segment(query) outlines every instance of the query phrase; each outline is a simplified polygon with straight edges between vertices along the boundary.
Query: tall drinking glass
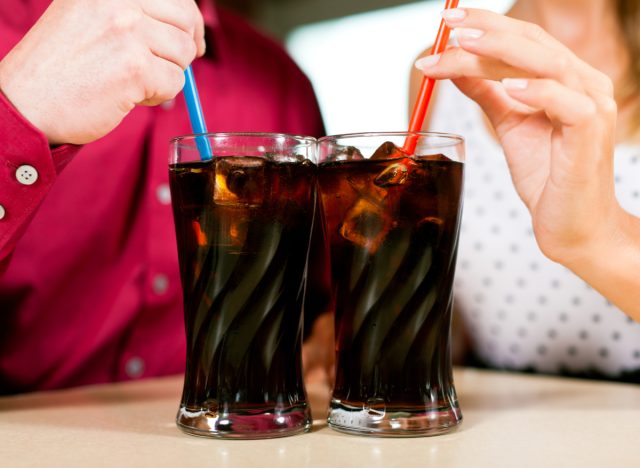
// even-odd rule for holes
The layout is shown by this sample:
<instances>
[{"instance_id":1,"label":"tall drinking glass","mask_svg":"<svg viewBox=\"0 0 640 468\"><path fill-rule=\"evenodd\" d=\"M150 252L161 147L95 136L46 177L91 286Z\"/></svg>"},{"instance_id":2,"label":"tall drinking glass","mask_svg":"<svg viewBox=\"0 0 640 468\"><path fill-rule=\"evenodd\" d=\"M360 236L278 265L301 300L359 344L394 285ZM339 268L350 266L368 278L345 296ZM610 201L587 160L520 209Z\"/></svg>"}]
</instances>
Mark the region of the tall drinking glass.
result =
<instances>
[{"instance_id":1,"label":"tall drinking glass","mask_svg":"<svg viewBox=\"0 0 640 468\"><path fill-rule=\"evenodd\" d=\"M186 433L223 438L270 438L305 432L310 428L311 420L302 378L301 353L303 306L306 283L306 266L315 205L316 143L315 139L279 134L208 134L213 151L212 160L201 161L194 136L178 137L171 142L170 181L183 293L187 346L186 369L182 399L177 418L177 425Z\"/></svg>"},{"instance_id":2,"label":"tall drinking glass","mask_svg":"<svg viewBox=\"0 0 640 468\"><path fill-rule=\"evenodd\" d=\"M452 306L452 290L462 201L464 140L454 134L416 133L417 147L414 157L399 150L408 133L368 133L325 137L319 143L319 182L325 230L330 246L332 281L336 314L335 321L337 375L330 407L329 423L332 428L349 433L385 436L416 436L441 434L454 428L462 419L453 383L450 353L450 329Z\"/></svg>"}]
</instances>

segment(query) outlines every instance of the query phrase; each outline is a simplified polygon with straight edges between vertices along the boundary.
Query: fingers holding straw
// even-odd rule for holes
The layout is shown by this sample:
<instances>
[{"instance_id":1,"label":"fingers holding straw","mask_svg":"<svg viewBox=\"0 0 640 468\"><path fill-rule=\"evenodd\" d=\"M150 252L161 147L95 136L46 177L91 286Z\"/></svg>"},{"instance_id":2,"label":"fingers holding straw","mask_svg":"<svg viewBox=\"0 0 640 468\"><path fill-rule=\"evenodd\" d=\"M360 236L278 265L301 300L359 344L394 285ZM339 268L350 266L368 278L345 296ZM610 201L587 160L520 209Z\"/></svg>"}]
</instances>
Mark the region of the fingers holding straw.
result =
<instances>
[{"instance_id":1,"label":"fingers holding straw","mask_svg":"<svg viewBox=\"0 0 640 468\"><path fill-rule=\"evenodd\" d=\"M443 16L448 26L454 30L460 46L451 48L439 55L422 58L415 65L429 77L434 79L457 78L462 76L496 80L521 77L553 79L577 91L585 93L595 98L612 95L613 91L611 80L603 73L593 68L577 57L568 49L538 26L483 10L467 9L444 10ZM454 11L453 20L449 19L452 11Z\"/></svg>"}]
</instances>

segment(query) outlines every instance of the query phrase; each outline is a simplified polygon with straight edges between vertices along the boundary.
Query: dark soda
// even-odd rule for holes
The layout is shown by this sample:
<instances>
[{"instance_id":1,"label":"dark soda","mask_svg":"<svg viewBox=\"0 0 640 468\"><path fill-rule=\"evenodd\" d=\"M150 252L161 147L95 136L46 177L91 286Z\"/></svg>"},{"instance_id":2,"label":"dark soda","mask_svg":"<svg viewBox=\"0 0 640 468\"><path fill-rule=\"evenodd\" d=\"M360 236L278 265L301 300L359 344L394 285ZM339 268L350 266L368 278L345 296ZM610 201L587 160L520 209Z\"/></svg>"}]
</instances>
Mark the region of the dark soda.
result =
<instances>
[{"instance_id":1,"label":"dark soda","mask_svg":"<svg viewBox=\"0 0 640 468\"><path fill-rule=\"evenodd\" d=\"M302 309L305 288L306 266L314 207L316 167L310 161L280 162L268 158L248 157L217 157L210 161L175 164L170 167L170 180L184 298L184 312L187 342L187 362L181 408L178 415L178 424L187 432L249 437L271 437L309 429L310 419L302 377L301 355Z\"/></svg>"},{"instance_id":2,"label":"dark soda","mask_svg":"<svg viewBox=\"0 0 640 468\"><path fill-rule=\"evenodd\" d=\"M396 429L428 433L444 432L444 427L456 425L461 418L453 385L449 346L453 282L461 208L463 165L442 155L411 157L396 152L379 150L380 158L326 162L320 166L319 183L325 226L330 248L336 319L337 372L330 413L330 424L335 428L355 432L390 434Z\"/></svg>"}]
</instances>

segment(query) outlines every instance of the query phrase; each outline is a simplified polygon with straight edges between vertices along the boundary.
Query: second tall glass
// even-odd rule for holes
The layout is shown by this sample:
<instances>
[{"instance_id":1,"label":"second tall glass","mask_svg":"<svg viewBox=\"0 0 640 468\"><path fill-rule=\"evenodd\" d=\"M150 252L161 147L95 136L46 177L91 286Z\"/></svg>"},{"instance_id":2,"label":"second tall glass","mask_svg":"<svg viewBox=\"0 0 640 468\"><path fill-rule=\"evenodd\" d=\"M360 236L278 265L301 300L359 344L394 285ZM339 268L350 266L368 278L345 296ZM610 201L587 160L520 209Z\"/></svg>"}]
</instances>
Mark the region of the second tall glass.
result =
<instances>
[{"instance_id":1,"label":"second tall glass","mask_svg":"<svg viewBox=\"0 0 640 468\"><path fill-rule=\"evenodd\" d=\"M410 157L398 149L409 134L403 133L335 135L321 139L319 149L319 180L325 231L329 241L336 316L337 365L336 382L330 407L329 423L332 428L349 433L385 436L412 436L441 434L450 430L462 420L453 383L449 346L452 302L452 290L462 199L464 144L460 136L440 134L411 134L417 141L416 154Z\"/></svg>"}]
</instances>

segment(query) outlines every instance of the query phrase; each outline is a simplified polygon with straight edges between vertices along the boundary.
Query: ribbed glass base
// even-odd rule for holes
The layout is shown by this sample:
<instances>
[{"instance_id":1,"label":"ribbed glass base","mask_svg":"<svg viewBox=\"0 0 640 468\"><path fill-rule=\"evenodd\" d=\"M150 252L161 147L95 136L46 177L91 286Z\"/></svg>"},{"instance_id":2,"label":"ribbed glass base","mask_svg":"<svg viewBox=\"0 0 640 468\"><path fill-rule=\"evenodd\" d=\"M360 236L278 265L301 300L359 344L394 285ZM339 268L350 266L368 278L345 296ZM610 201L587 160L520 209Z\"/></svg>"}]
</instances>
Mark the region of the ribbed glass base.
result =
<instances>
[{"instance_id":1,"label":"ribbed glass base","mask_svg":"<svg viewBox=\"0 0 640 468\"><path fill-rule=\"evenodd\" d=\"M462 420L462 414L456 403L449 406L434 408L426 408L374 407L369 407L365 404L361 405L349 404L334 399L332 401L328 421L330 427L338 431L352 434L385 437L415 437L440 435L454 430Z\"/></svg>"},{"instance_id":2,"label":"ribbed glass base","mask_svg":"<svg viewBox=\"0 0 640 468\"><path fill-rule=\"evenodd\" d=\"M206 411L190 411L182 405L175 420L179 428L187 434L199 436L226 439L260 439L285 437L310 431L312 422L309 409L307 405L285 408L255 408L229 413L225 413Z\"/></svg>"}]
</instances>

